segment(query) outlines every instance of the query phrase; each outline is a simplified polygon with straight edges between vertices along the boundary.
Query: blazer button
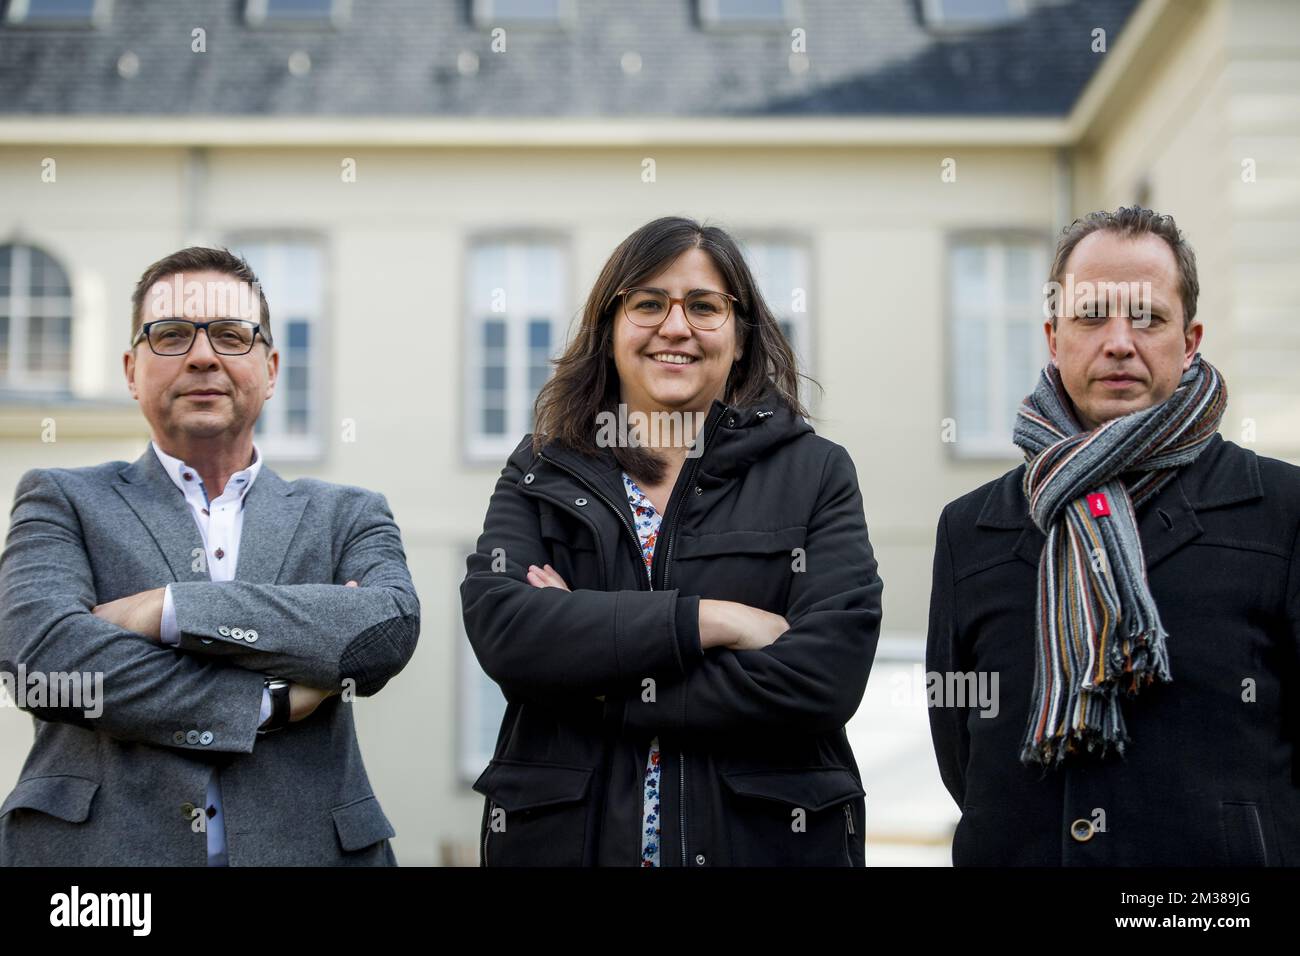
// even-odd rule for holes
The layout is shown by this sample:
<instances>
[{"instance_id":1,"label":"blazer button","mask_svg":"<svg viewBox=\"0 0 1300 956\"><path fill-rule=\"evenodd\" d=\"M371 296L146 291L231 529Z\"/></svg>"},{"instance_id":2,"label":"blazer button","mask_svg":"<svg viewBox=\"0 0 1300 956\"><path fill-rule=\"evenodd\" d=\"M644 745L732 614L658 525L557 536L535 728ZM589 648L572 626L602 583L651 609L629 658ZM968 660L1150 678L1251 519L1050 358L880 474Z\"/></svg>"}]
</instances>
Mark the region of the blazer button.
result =
<instances>
[{"instance_id":1,"label":"blazer button","mask_svg":"<svg viewBox=\"0 0 1300 956\"><path fill-rule=\"evenodd\" d=\"M1084 818L1080 818L1075 820L1071 825L1071 835L1077 842L1086 842L1091 839L1095 832L1095 828L1091 820Z\"/></svg>"},{"instance_id":2,"label":"blazer button","mask_svg":"<svg viewBox=\"0 0 1300 956\"><path fill-rule=\"evenodd\" d=\"M182 730L177 730L172 737L175 744L184 744L186 741L186 733Z\"/></svg>"},{"instance_id":3,"label":"blazer button","mask_svg":"<svg viewBox=\"0 0 1300 956\"><path fill-rule=\"evenodd\" d=\"M697 854L695 858L695 864L703 866L707 860L703 854Z\"/></svg>"},{"instance_id":4,"label":"blazer button","mask_svg":"<svg viewBox=\"0 0 1300 956\"><path fill-rule=\"evenodd\" d=\"M205 746L210 745L214 738L212 732L204 730L199 737L199 743Z\"/></svg>"},{"instance_id":5,"label":"blazer button","mask_svg":"<svg viewBox=\"0 0 1300 956\"><path fill-rule=\"evenodd\" d=\"M181 805L181 810L183 815L187 820L191 819L196 808L194 804L187 802Z\"/></svg>"},{"instance_id":6,"label":"blazer button","mask_svg":"<svg viewBox=\"0 0 1300 956\"><path fill-rule=\"evenodd\" d=\"M258 632L254 629L249 629L244 632L244 640L250 643L255 642L258 638Z\"/></svg>"},{"instance_id":7,"label":"blazer button","mask_svg":"<svg viewBox=\"0 0 1300 956\"><path fill-rule=\"evenodd\" d=\"M194 745L199 742L200 735L197 730L189 730L185 736L187 744Z\"/></svg>"},{"instance_id":8,"label":"blazer button","mask_svg":"<svg viewBox=\"0 0 1300 956\"><path fill-rule=\"evenodd\" d=\"M524 476L524 484L531 484L535 479L534 473L529 473Z\"/></svg>"},{"instance_id":9,"label":"blazer button","mask_svg":"<svg viewBox=\"0 0 1300 956\"><path fill-rule=\"evenodd\" d=\"M584 497L579 498L575 499L574 504L580 507L586 506L588 504L588 500Z\"/></svg>"},{"instance_id":10,"label":"blazer button","mask_svg":"<svg viewBox=\"0 0 1300 956\"><path fill-rule=\"evenodd\" d=\"M229 627L223 625L218 628L219 635L224 637L229 636L231 632Z\"/></svg>"},{"instance_id":11,"label":"blazer button","mask_svg":"<svg viewBox=\"0 0 1300 956\"><path fill-rule=\"evenodd\" d=\"M245 631L241 628L236 627L230 629L230 636L236 640L243 640L245 636Z\"/></svg>"}]
</instances>

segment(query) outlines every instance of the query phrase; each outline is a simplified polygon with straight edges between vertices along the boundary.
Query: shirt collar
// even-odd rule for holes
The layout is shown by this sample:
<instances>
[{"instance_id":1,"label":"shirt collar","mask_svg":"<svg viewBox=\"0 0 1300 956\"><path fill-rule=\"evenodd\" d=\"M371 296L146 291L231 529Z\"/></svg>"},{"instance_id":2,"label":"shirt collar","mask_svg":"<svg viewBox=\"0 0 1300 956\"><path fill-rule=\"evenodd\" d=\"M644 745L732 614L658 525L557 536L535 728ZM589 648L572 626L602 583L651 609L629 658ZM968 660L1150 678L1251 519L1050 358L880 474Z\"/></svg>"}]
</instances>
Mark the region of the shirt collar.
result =
<instances>
[{"instance_id":1,"label":"shirt collar","mask_svg":"<svg viewBox=\"0 0 1300 956\"><path fill-rule=\"evenodd\" d=\"M187 487L202 486L202 480L197 471L189 466L183 461L168 454L160 449L156 442L151 441L151 445L165 472L180 491L186 494ZM223 496L234 484L240 487L240 498L241 502L261 470L263 458L255 442L253 446L254 462L246 468L234 473L229 477L223 490ZM183 476L187 473L193 476L188 482ZM204 497L208 496L204 488Z\"/></svg>"}]
</instances>

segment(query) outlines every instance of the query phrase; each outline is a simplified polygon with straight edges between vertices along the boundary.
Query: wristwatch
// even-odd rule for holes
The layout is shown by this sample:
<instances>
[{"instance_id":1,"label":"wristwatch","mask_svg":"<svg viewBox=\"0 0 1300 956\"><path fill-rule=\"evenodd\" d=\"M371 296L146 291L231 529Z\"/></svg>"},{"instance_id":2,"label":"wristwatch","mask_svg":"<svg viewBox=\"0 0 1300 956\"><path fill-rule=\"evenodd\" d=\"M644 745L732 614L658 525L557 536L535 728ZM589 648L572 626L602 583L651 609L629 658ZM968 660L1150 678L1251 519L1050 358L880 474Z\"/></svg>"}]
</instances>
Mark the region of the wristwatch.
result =
<instances>
[{"instance_id":1,"label":"wristwatch","mask_svg":"<svg viewBox=\"0 0 1300 956\"><path fill-rule=\"evenodd\" d=\"M271 704L271 712L264 727L259 729L257 733L268 733L282 728L289 723L290 715L290 680L282 678L265 678L264 686L270 694Z\"/></svg>"}]
</instances>

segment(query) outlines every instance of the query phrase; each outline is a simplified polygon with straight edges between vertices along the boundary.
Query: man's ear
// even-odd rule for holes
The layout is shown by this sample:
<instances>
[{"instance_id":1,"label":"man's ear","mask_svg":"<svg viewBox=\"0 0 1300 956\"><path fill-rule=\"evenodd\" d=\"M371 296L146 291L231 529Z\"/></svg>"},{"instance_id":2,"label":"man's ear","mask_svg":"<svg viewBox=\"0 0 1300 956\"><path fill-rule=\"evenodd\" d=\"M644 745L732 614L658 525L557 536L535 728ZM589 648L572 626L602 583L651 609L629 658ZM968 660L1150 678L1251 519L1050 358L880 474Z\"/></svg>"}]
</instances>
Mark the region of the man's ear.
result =
<instances>
[{"instance_id":1,"label":"man's ear","mask_svg":"<svg viewBox=\"0 0 1300 956\"><path fill-rule=\"evenodd\" d=\"M278 372L280 355L277 349L272 349L267 356L267 373L268 377L267 388L264 400L270 399L273 395L275 386L278 376Z\"/></svg>"},{"instance_id":2,"label":"man's ear","mask_svg":"<svg viewBox=\"0 0 1300 956\"><path fill-rule=\"evenodd\" d=\"M1198 350L1203 336L1204 324L1198 320L1193 320L1192 324L1185 332L1185 357L1183 371L1189 369Z\"/></svg>"},{"instance_id":3,"label":"man's ear","mask_svg":"<svg viewBox=\"0 0 1300 956\"><path fill-rule=\"evenodd\" d=\"M1056 364L1057 355L1056 348L1056 329L1053 321L1049 319L1044 321L1044 331L1048 346L1050 359L1053 364Z\"/></svg>"},{"instance_id":4,"label":"man's ear","mask_svg":"<svg viewBox=\"0 0 1300 956\"><path fill-rule=\"evenodd\" d=\"M138 396L135 381L135 361L134 348L124 352L123 359L124 364L123 366L128 388L133 398L138 401Z\"/></svg>"}]
</instances>

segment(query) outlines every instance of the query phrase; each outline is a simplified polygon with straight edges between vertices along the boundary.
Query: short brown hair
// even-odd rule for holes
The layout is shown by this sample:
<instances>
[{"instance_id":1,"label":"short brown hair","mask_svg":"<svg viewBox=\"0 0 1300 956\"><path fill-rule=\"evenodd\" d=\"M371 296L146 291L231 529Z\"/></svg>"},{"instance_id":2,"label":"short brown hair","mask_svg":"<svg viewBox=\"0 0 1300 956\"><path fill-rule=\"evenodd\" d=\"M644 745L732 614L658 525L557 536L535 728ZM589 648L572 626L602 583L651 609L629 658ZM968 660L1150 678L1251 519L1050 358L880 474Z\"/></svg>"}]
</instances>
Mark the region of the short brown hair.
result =
<instances>
[{"instance_id":1,"label":"short brown hair","mask_svg":"<svg viewBox=\"0 0 1300 956\"><path fill-rule=\"evenodd\" d=\"M268 348L272 348L271 326L269 308L260 281L246 260L227 249L193 246L169 254L148 267L138 281L132 294L132 321L130 342L134 342L143 323L143 308L145 297L157 283L179 273L209 271L223 273L249 284L257 293L262 337Z\"/></svg>"},{"instance_id":2,"label":"short brown hair","mask_svg":"<svg viewBox=\"0 0 1300 956\"><path fill-rule=\"evenodd\" d=\"M1059 286L1065 283L1065 265L1074 249L1082 239L1093 232L1108 231L1129 237L1151 234L1164 239L1173 252L1179 272L1179 291L1184 313L1184 328L1189 328L1196 313L1199 285L1194 251L1178 228L1172 216L1161 214L1150 209L1135 205L1130 207L1120 207L1115 212L1097 211L1080 218L1064 229L1058 240L1050 277Z\"/></svg>"}]
</instances>

